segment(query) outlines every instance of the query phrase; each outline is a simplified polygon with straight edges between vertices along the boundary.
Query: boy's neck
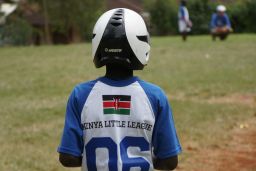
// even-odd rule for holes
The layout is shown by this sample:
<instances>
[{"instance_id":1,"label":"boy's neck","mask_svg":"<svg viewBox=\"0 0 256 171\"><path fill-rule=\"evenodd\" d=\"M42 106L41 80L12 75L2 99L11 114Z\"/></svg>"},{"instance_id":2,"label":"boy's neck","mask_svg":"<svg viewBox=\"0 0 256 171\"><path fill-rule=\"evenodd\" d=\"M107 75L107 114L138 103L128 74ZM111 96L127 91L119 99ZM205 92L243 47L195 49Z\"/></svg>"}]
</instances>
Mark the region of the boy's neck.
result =
<instances>
[{"instance_id":1,"label":"boy's neck","mask_svg":"<svg viewBox=\"0 0 256 171\"><path fill-rule=\"evenodd\" d=\"M127 79L133 76L133 70L125 68L125 67L118 65L107 65L106 68L106 72L105 77L106 77L113 80L122 80Z\"/></svg>"}]
</instances>

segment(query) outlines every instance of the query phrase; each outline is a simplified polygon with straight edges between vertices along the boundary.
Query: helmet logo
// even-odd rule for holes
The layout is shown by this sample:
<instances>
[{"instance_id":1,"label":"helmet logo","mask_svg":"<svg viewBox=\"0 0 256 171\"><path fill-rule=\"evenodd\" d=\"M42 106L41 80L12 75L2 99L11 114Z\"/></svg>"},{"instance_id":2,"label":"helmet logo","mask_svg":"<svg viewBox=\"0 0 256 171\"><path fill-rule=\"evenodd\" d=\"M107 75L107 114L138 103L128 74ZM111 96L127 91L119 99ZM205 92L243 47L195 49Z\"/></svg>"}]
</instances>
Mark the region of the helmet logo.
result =
<instances>
[{"instance_id":1,"label":"helmet logo","mask_svg":"<svg viewBox=\"0 0 256 171\"><path fill-rule=\"evenodd\" d=\"M105 48L105 52L115 53L119 53L122 52L122 49L111 49Z\"/></svg>"}]
</instances>

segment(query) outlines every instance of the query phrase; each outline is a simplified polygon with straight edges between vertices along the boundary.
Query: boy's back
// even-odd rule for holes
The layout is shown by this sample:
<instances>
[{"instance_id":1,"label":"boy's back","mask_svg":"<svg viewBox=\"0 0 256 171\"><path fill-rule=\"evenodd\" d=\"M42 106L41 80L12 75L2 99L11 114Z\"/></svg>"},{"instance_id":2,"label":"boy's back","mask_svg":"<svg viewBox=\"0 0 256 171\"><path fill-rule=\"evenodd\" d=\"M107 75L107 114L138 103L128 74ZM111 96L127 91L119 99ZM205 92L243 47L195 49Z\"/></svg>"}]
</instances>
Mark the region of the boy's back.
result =
<instances>
[{"instance_id":1,"label":"boy's back","mask_svg":"<svg viewBox=\"0 0 256 171\"><path fill-rule=\"evenodd\" d=\"M133 77L126 80L118 81L109 80L105 76L93 81L77 85L70 96L67 108L65 127L62 142L59 148L59 152L66 153L74 152L73 155L80 156L84 153L82 167L86 170L109 170L113 171L122 170L129 170L133 167L136 170L153 170L151 148L153 147L155 156L161 158L169 157L175 155L181 151L181 147L177 138L171 112L166 97L160 88L154 85L141 80L137 77ZM75 141L75 142L71 148L69 143Z\"/></svg>"}]
</instances>

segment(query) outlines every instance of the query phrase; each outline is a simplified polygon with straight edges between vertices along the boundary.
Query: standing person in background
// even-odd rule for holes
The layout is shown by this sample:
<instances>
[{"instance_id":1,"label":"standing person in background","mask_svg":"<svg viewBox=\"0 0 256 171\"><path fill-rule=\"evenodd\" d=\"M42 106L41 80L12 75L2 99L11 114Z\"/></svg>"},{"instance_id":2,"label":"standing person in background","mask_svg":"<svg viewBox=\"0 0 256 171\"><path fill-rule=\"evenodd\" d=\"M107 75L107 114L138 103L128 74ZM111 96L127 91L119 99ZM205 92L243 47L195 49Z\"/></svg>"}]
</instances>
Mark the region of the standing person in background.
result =
<instances>
[{"instance_id":1,"label":"standing person in background","mask_svg":"<svg viewBox=\"0 0 256 171\"><path fill-rule=\"evenodd\" d=\"M189 13L186 7L187 1L185 0L181 0L178 14L178 19L179 31L182 36L183 41L186 41L188 33L191 31L192 23L189 18Z\"/></svg>"},{"instance_id":2,"label":"standing person in background","mask_svg":"<svg viewBox=\"0 0 256 171\"><path fill-rule=\"evenodd\" d=\"M230 32L232 32L231 24L228 15L226 13L226 7L223 5L218 5L216 9L217 13L214 13L212 16L210 25L211 27L211 32L213 41L217 40L216 39L217 36L218 38L219 36L220 40L225 40Z\"/></svg>"}]
</instances>

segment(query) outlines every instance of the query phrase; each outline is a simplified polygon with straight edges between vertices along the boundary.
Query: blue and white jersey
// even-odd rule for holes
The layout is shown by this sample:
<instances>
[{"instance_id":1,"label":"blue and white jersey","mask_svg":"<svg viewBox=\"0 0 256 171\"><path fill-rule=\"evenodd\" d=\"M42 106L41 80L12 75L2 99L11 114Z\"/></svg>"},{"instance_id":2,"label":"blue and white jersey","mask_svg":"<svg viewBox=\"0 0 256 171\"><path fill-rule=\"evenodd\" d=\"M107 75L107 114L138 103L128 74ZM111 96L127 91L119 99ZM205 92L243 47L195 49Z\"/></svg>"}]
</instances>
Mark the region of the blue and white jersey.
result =
<instances>
[{"instance_id":1,"label":"blue and white jersey","mask_svg":"<svg viewBox=\"0 0 256 171\"><path fill-rule=\"evenodd\" d=\"M177 136L170 105L167 98L164 93L159 87L139 79L138 77L133 77L129 79L120 81L115 81L102 76L96 80L80 84L75 87L69 98L66 111L65 125L61 142L57 152L70 154L74 156L82 157L82 171L153 171L153 164L152 160L153 156L162 159L177 155L181 152L181 147Z\"/></svg>"},{"instance_id":2,"label":"blue and white jersey","mask_svg":"<svg viewBox=\"0 0 256 171\"><path fill-rule=\"evenodd\" d=\"M189 14L187 9L186 6L182 6L182 4L179 8L178 15L178 19L181 20L185 21L189 21Z\"/></svg>"},{"instance_id":3,"label":"blue and white jersey","mask_svg":"<svg viewBox=\"0 0 256 171\"><path fill-rule=\"evenodd\" d=\"M192 30L190 29L192 28L188 27L187 23L191 22L190 21L189 17L189 13L186 7L187 6L182 6L182 4L179 8L178 15L178 20L179 32L189 32Z\"/></svg>"},{"instance_id":4,"label":"blue and white jersey","mask_svg":"<svg viewBox=\"0 0 256 171\"><path fill-rule=\"evenodd\" d=\"M221 15L217 15L219 14L214 13L212 16L210 25L212 29L216 28L217 27L225 27L225 26L229 28L231 28L231 25L230 20L227 14Z\"/></svg>"}]
</instances>

